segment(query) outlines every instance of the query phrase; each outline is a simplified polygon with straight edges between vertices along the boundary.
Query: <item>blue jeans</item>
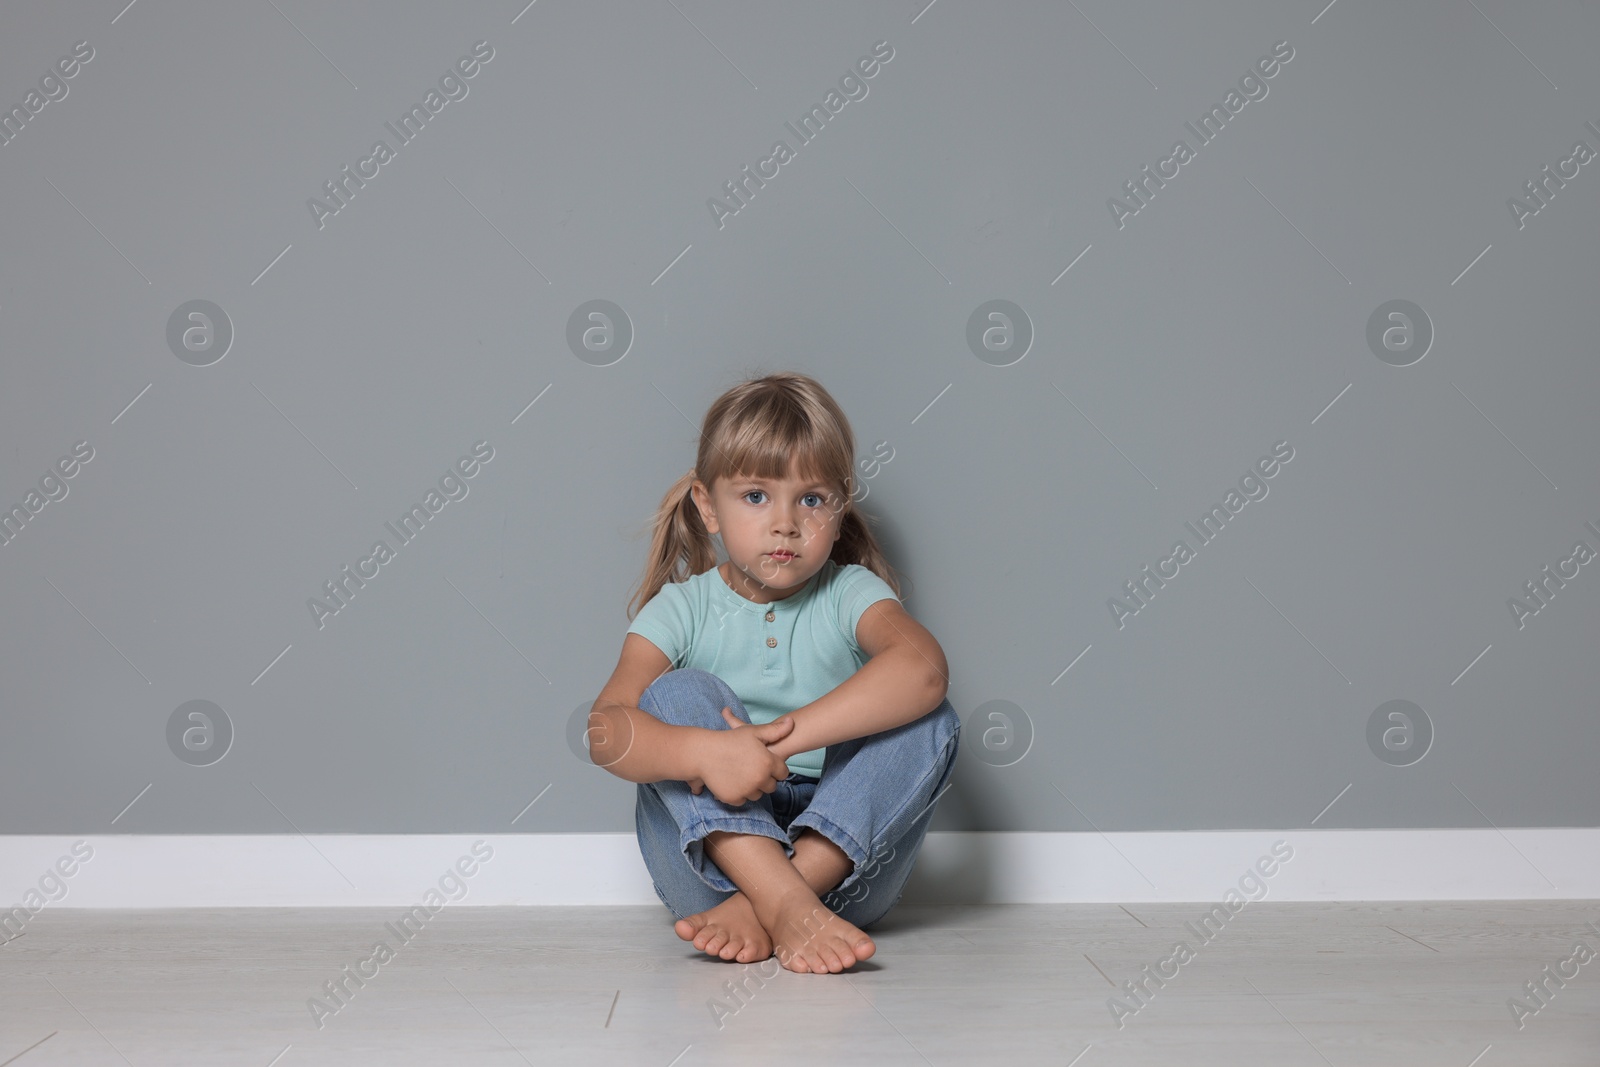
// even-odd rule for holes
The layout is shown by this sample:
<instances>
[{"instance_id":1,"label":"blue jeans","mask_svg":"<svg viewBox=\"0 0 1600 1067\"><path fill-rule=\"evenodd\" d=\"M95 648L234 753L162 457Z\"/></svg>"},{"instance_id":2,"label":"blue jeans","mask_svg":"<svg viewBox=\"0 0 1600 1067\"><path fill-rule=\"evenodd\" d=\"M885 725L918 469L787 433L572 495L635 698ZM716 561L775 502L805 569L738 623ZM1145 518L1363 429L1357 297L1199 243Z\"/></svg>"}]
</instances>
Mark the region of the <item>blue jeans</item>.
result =
<instances>
[{"instance_id":1,"label":"blue jeans","mask_svg":"<svg viewBox=\"0 0 1600 1067\"><path fill-rule=\"evenodd\" d=\"M641 851L659 897L678 919L704 911L727 899L737 888L705 853L702 840L713 831L764 835L782 842L788 856L803 827L811 827L839 847L853 864L842 884L822 895L824 905L861 929L881 919L898 902L932 818L933 805L953 772L961 721L947 699L928 714L896 728L827 746L821 778L792 774L769 795L735 806L722 803L706 788L696 796L684 781L669 780L637 785L636 824ZM748 724L748 713L730 687L714 674L693 668L668 671L651 684L640 698L639 707L666 724L730 730L720 711L725 706Z\"/></svg>"}]
</instances>

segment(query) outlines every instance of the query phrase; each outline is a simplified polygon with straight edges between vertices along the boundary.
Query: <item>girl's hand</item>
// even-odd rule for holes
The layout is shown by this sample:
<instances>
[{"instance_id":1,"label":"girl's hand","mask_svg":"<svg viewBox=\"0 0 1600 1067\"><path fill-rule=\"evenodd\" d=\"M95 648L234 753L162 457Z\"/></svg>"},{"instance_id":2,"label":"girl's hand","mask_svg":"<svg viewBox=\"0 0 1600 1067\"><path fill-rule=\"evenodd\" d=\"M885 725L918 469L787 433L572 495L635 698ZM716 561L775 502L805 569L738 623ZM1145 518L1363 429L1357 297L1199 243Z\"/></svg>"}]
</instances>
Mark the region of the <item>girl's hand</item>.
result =
<instances>
[{"instance_id":1,"label":"girl's hand","mask_svg":"<svg viewBox=\"0 0 1600 1067\"><path fill-rule=\"evenodd\" d=\"M721 712L731 728L736 728L753 725L740 720L732 714L730 708L724 707ZM700 795L704 787L704 780L698 776L685 780L695 795ZM788 771L785 763L783 777L787 777ZM775 720L771 725L775 725L782 720ZM773 790L765 790L770 793Z\"/></svg>"},{"instance_id":2,"label":"girl's hand","mask_svg":"<svg viewBox=\"0 0 1600 1067\"><path fill-rule=\"evenodd\" d=\"M697 796L707 787L720 802L735 806L775 791L777 782L789 774L786 762L767 747L788 735L794 727L793 717L787 715L765 725L757 726L741 721L725 706L722 715L731 728L727 731L707 730L702 740L696 774L685 780Z\"/></svg>"}]
</instances>

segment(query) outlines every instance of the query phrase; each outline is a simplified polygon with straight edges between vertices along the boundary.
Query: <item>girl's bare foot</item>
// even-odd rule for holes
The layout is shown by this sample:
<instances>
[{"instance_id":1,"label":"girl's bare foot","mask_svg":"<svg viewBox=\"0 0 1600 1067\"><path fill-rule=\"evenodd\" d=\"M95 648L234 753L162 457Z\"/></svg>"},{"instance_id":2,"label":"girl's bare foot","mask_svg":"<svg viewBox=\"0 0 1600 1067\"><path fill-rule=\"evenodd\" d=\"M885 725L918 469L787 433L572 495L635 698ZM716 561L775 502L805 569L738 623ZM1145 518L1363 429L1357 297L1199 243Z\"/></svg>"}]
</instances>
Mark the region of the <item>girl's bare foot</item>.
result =
<instances>
[{"instance_id":1,"label":"girl's bare foot","mask_svg":"<svg viewBox=\"0 0 1600 1067\"><path fill-rule=\"evenodd\" d=\"M756 915L747 897L740 891L735 891L731 896L712 908L676 921L674 928L679 937L712 956L744 963L761 961L771 957L773 950L772 941Z\"/></svg>"},{"instance_id":2,"label":"girl's bare foot","mask_svg":"<svg viewBox=\"0 0 1600 1067\"><path fill-rule=\"evenodd\" d=\"M789 892L775 902L770 913L762 916L762 925L771 935L774 951L785 968L798 973L838 973L874 955L876 945L868 935L827 908L808 887Z\"/></svg>"}]
</instances>

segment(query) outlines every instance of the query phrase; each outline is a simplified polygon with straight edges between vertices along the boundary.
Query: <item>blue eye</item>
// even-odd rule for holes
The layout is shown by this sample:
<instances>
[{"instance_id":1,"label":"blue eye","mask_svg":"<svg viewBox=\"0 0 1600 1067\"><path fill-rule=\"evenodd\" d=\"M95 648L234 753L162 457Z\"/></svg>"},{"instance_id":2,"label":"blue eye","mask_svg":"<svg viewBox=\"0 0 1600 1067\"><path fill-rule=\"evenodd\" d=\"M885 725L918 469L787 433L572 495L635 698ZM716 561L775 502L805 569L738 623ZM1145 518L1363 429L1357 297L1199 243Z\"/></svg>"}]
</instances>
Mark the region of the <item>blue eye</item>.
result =
<instances>
[{"instance_id":1,"label":"blue eye","mask_svg":"<svg viewBox=\"0 0 1600 1067\"><path fill-rule=\"evenodd\" d=\"M815 498L818 503L806 505L805 506L813 508L820 507L825 503L824 498L819 494L815 492L809 492L804 494L804 498ZM748 491L740 498L748 501L751 496L755 495L766 496L764 490L754 489Z\"/></svg>"}]
</instances>

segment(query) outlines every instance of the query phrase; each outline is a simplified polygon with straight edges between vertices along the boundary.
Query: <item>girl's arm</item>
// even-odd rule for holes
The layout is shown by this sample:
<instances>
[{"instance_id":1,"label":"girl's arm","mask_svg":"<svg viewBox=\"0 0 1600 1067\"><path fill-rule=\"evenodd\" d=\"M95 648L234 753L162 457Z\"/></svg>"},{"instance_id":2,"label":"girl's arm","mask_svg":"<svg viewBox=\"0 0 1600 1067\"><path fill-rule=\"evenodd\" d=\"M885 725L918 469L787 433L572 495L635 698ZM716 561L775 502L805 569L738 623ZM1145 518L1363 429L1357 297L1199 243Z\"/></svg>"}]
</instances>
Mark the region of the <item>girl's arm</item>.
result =
<instances>
[{"instance_id":1,"label":"girl's arm","mask_svg":"<svg viewBox=\"0 0 1600 1067\"><path fill-rule=\"evenodd\" d=\"M695 733L706 732L694 727L668 725L636 706L627 705L602 694L590 711L588 730L590 757L595 764L628 781L647 784L669 779L683 781L698 777Z\"/></svg>"},{"instance_id":2,"label":"girl's arm","mask_svg":"<svg viewBox=\"0 0 1600 1067\"><path fill-rule=\"evenodd\" d=\"M590 710L587 733L591 761L626 780L638 783L651 783L667 779L687 780L694 776L693 728L666 724L636 706L650 683L672 668L670 658L643 636L631 632L626 635L617 665Z\"/></svg>"},{"instance_id":3,"label":"girl's arm","mask_svg":"<svg viewBox=\"0 0 1600 1067\"><path fill-rule=\"evenodd\" d=\"M887 598L870 605L857 624L857 643L870 658L859 670L826 695L790 713L796 725L788 736L768 746L774 754L783 757L884 731L918 719L940 705L948 690L948 665L939 643L896 602Z\"/></svg>"},{"instance_id":4,"label":"girl's arm","mask_svg":"<svg viewBox=\"0 0 1600 1067\"><path fill-rule=\"evenodd\" d=\"M626 780L644 784L670 779L689 782L696 794L707 788L719 801L736 806L774 791L778 782L789 775L783 761L768 745L780 743L794 724L789 716L759 727L741 722L726 708L722 711L730 729L718 730L666 724L641 709L601 697L590 711L590 752L592 761Z\"/></svg>"},{"instance_id":5,"label":"girl's arm","mask_svg":"<svg viewBox=\"0 0 1600 1067\"><path fill-rule=\"evenodd\" d=\"M591 761L625 780L642 784L671 780L688 782L696 794L708 788L717 799L736 806L772 791L788 772L783 760L766 746L783 740L794 725L788 717L758 727L740 723L726 708L723 715L730 729L715 729L667 724L637 706L648 686L672 667L669 658L643 635L627 633L617 667L590 709L586 737Z\"/></svg>"}]
</instances>

